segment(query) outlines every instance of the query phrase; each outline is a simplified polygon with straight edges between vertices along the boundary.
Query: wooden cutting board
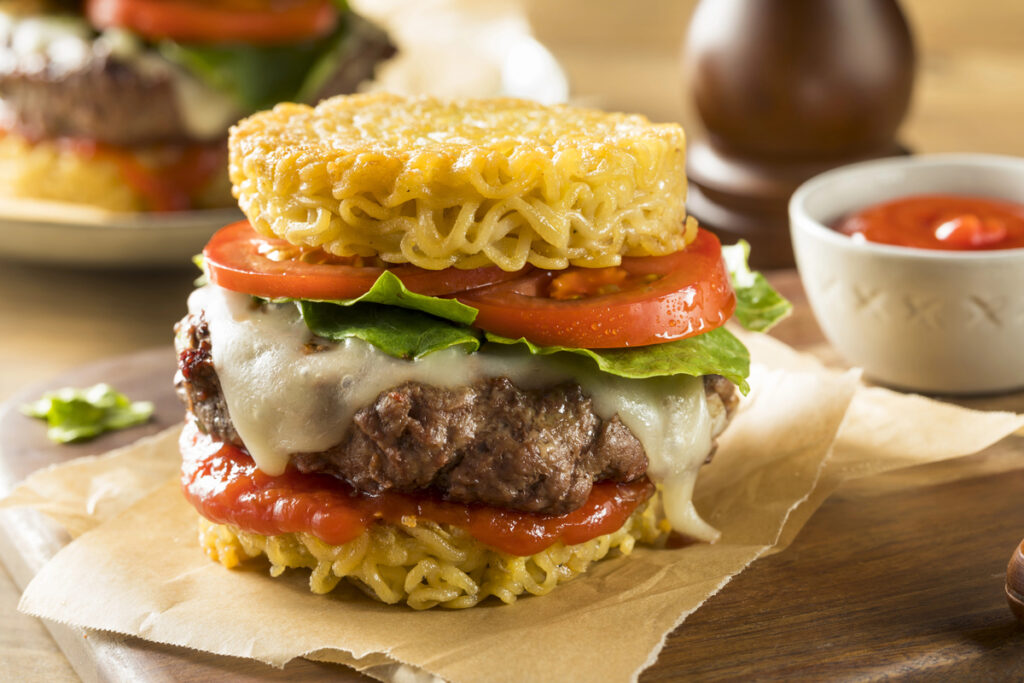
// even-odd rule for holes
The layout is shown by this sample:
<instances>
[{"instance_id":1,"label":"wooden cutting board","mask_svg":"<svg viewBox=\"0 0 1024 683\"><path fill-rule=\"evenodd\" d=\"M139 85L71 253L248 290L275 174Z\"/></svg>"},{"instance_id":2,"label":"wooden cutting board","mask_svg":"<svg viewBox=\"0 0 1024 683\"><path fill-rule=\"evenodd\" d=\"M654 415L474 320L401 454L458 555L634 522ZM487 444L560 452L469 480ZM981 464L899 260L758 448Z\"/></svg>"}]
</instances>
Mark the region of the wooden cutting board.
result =
<instances>
[{"instance_id":1,"label":"wooden cutting board","mask_svg":"<svg viewBox=\"0 0 1024 683\"><path fill-rule=\"evenodd\" d=\"M1003 598L1003 577L1008 558L1024 533L1024 471L976 477L993 459L1024 458L1024 440L1013 437L976 456L941 465L948 484L914 485L915 477L903 477L900 489L884 479L842 488L828 500L786 552L761 560L736 578L670 636L657 663L640 677L643 682L675 679L732 680L739 678L924 678L1024 680L1024 629L1015 622ZM182 412L171 387L175 355L168 347L85 367L20 393L0 413L0 494L35 469L83 455L103 452L179 422ZM279 671L252 661L217 656L46 623L77 672L86 680L183 681L258 680L369 680L343 667L300 660ZM56 446L46 441L43 424L18 414L16 406L55 386L83 386L100 381L111 381L132 397L156 402L154 422L75 446ZM0 513L0 557L23 588L42 564L69 540L54 524L29 510ZM808 310L794 274L782 272L771 279L796 303L796 313L775 333L789 343L834 361ZM1024 393L966 402L972 406L1024 411Z\"/></svg>"}]
</instances>

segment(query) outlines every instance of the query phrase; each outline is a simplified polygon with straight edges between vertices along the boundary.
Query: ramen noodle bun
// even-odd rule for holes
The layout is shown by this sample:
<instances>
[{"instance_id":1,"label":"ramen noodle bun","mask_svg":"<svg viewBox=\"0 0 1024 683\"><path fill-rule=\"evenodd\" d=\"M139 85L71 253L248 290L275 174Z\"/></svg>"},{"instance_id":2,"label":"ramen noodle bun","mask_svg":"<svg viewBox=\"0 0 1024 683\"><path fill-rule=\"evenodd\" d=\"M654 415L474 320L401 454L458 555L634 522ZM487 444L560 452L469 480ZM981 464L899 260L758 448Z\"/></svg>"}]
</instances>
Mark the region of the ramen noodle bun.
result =
<instances>
[{"instance_id":1,"label":"ramen noodle bun","mask_svg":"<svg viewBox=\"0 0 1024 683\"><path fill-rule=\"evenodd\" d=\"M446 101L373 94L329 98L315 107L286 103L236 124L230 135L230 177L241 208L257 231L306 247L319 247L337 256L376 256L390 263L409 263L428 269L498 266L511 272L528 264L547 269L616 266L623 256L663 255L680 250L696 236L696 224L685 220L685 142L683 130L676 124L652 124L644 117L510 99Z\"/></svg>"},{"instance_id":2,"label":"ramen noodle bun","mask_svg":"<svg viewBox=\"0 0 1024 683\"><path fill-rule=\"evenodd\" d=\"M437 606L456 609L470 607L491 596L511 605L521 594L542 595L585 572L590 565L616 551L620 555L629 555L638 541L649 546L664 546L668 538L668 526L659 518L657 496L631 516L619 530L576 544L557 543L533 555L515 556L489 548L458 527L425 520L408 520L402 524L379 522L351 542L341 545L329 545L307 532L263 536L199 518L199 542L207 556L230 569L250 559L265 555L270 564L272 576L279 577L286 569L305 568L311 570L309 582L312 592L323 594L334 590L343 578L373 598L389 604L403 603L415 609L428 609Z\"/></svg>"},{"instance_id":3,"label":"ramen noodle bun","mask_svg":"<svg viewBox=\"0 0 1024 683\"><path fill-rule=\"evenodd\" d=\"M0 137L0 196L15 199L54 201L85 205L110 211L127 212L176 208L209 208L227 206L231 204L231 188L223 169L224 153L220 148L203 151L209 172L199 177L187 150L173 146L157 146L127 150L84 142L44 140L31 141L13 132L1 132ZM189 183L188 196L180 196L180 204L161 206L160 201L176 201L180 193L168 183L154 182L146 178L181 176L183 167L197 181Z\"/></svg>"}]
</instances>

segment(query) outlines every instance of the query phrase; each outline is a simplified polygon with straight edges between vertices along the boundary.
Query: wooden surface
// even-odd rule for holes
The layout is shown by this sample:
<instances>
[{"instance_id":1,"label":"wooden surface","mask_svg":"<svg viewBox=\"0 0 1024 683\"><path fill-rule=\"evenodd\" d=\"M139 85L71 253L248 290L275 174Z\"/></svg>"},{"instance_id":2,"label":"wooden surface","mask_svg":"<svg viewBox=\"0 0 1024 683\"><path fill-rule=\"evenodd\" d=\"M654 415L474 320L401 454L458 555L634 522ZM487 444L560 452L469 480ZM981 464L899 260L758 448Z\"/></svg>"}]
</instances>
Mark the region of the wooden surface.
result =
<instances>
[{"instance_id":1,"label":"wooden surface","mask_svg":"<svg viewBox=\"0 0 1024 683\"><path fill-rule=\"evenodd\" d=\"M951 465L964 480L921 487L847 486L831 497L787 551L760 561L738 577L670 637L656 665L642 675L643 681L672 680L683 671L701 678L727 680L745 676L789 678L800 675L862 677L889 675L1024 676L1024 632L1005 605L1002 571L1024 527L1024 506L1018 505L1024 470L992 476L969 477L983 460L1024 453L1021 439L1009 439L981 454ZM173 352L167 346L86 366L17 393L0 414L0 486L9 485L39 467L110 449L178 422L181 414L170 384L174 366ZM299 660L281 672L251 661L229 659L102 634L89 634L50 623L49 627L78 672L100 680L278 680L363 679L342 667ZM78 446L56 446L46 441L42 425L17 413L13 406L55 385L85 385L110 379L132 396L156 402L155 422ZM52 523L29 511L16 515L0 514L0 554L21 587L67 539ZM777 329L777 336L835 363L811 316L794 272L773 273L772 279L796 304L794 316ZM1024 394L999 397L1004 406L1024 411Z\"/></svg>"},{"instance_id":2,"label":"wooden surface","mask_svg":"<svg viewBox=\"0 0 1024 683\"><path fill-rule=\"evenodd\" d=\"M656 666L640 679L645 681L670 680L681 671L701 680L836 678L856 680L889 678L955 680L1024 680L1024 627L1017 623L1006 604L1004 584L1007 561L1024 532L1024 510L1018 493L1024 489L1024 470L988 476L969 476L985 469L985 462L1024 456L1024 438L1012 437L975 456L844 485L829 498L786 551L758 561L688 619L669 640ZM772 280L796 304L795 315L777 328L774 334L796 347L804 347L835 366L842 362L823 340L792 273L776 273ZM994 403L1001 409L1024 412L1024 392L988 399L968 399L960 402L980 410ZM914 483L958 478L968 478L920 486Z\"/></svg>"},{"instance_id":3,"label":"wooden surface","mask_svg":"<svg viewBox=\"0 0 1024 683\"><path fill-rule=\"evenodd\" d=\"M833 598L830 603L855 618L845 633L820 634L813 627L800 632L797 616L780 623L777 610L783 603L808 601L798 568L814 569L813 538L846 547L843 537L852 529L873 539L870 558L848 555L851 561L886 570L876 584L915 595L921 591L908 576L913 559L903 549L907 540L888 527L866 529L850 520L869 513L866 506L844 489L831 499L786 553L761 561L689 619L662 658L673 666L651 670L652 678L690 670L707 678L741 673L784 674L765 665L765 651L790 651L809 633L822 662L843 646L854 645L846 656L860 662L864 676L919 672L923 658L916 647L930 636L937 662L972 662L1013 679L1008 651L992 645L996 636L1016 633L1003 618L1010 613L1001 602L1001 578L1007 558L1024 530L1014 516L984 554L952 547L949 595L964 593L969 612L914 622L905 631L897 632L910 618L883 609L874 620L860 604L867 583L839 584L811 571L806 586ZM76 366L166 344L174 321L181 315L194 272L189 271L100 273L0 264L0 400ZM904 0L922 55L918 86L901 139L919 152L970 151L1024 155L1020 123L1024 118L1024 3L1008 0L973 3L957 0ZM538 35L566 66L576 95L585 101L615 109L642 111L657 119L691 121L682 93L677 48L694 0L558 0L525 0ZM40 622L15 612L19 591L0 567L0 680L74 681L77 677ZM817 339L814 321L806 317L787 322L780 333L835 362L834 352ZM1000 505L1006 496L992 494L998 480L965 500L942 491L922 492L942 508L953 504ZM927 516L909 534L925 547L944 526ZM1024 410L1018 395L975 402L975 406ZM724 653L698 662L683 657L676 643L692 649L691 655ZM231 665L210 666L210 677L238 670ZM816 623L815 610L805 609L805 622ZM1019 440L1010 440L1002 448L1021 449ZM873 629L880 629L878 641L871 641Z\"/></svg>"}]
</instances>

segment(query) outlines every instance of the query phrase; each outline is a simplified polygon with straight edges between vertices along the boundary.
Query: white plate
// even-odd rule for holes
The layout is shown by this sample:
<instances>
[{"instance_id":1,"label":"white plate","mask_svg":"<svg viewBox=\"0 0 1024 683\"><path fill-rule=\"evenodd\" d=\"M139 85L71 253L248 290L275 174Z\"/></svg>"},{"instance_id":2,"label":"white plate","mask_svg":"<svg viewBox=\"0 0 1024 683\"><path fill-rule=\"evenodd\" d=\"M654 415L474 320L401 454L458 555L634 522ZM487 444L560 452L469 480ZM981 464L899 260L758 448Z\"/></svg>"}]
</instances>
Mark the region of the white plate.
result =
<instances>
[{"instance_id":1,"label":"white plate","mask_svg":"<svg viewBox=\"0 0 1024 683\"><path fill-rule=\"evenodd\" d=\"M216 229L243 217L238 209L225 209L157 214L111 212L95 208L54 202L2 199L0 203L0 257L13 260L83 267L184 267L189 264L191 256L199 252Z\"/></svg>"},{"instance_id":2,"label":"white plate","mask_svg":"<svg viewBox=\"0 0 1024 683\"><path fill-rule=\"evenodd\" d=\"M518 5L495 3L484 6L464 0L434 0L421 6L417 0L358 2L359 9L385 26L401 50L398 56L378 68L377 79L367 88L408 94L421 93L444 97L509 95L550 103L566 101L569 92L566 76L553 56L533 38ZM84 206L42 201L0 199L0 259L85 267L163 267L186 266L191 256L199 252L216 229L243 216L233 209L156 214L111 212Z\"/></svg>"}]
</instances>

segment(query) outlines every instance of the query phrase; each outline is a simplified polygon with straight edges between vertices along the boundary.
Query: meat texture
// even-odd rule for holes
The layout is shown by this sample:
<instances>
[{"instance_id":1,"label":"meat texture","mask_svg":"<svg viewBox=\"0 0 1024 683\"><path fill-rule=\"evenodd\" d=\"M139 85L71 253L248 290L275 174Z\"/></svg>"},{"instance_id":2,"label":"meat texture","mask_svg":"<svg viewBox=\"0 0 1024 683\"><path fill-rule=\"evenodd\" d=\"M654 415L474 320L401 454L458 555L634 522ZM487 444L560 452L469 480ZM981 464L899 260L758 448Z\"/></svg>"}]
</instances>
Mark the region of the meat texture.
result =
<instances>
[{"instance_id":1,"label":"meat texture","mask_svg":"<svg viewBox=\"0 0 1024 683\"><path fill-rule=\"evenodd\" d=\"M648 462L640 442L617 418L602 422L578 385L567 384L536 391L522 391L504 376L453 389L410 382L381 393L373 404L357 411L347 439L325 453L296 454L292 461L300 471L326 472L344 479L363 491L434 489L450 500L485 503L499 507L548 514L562 514L583 505L597 480L632 481L644 476Z\"/></svg>"}]
</instances>

